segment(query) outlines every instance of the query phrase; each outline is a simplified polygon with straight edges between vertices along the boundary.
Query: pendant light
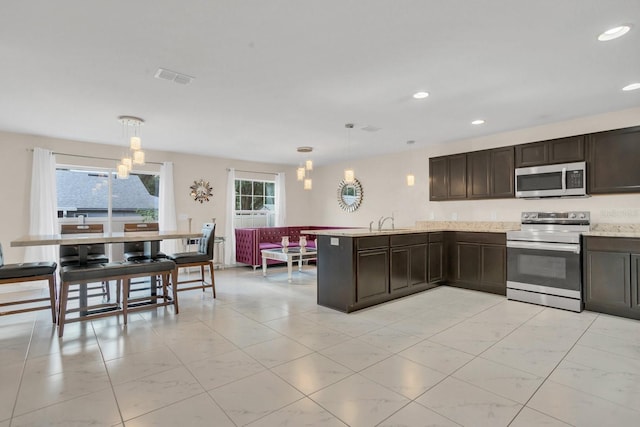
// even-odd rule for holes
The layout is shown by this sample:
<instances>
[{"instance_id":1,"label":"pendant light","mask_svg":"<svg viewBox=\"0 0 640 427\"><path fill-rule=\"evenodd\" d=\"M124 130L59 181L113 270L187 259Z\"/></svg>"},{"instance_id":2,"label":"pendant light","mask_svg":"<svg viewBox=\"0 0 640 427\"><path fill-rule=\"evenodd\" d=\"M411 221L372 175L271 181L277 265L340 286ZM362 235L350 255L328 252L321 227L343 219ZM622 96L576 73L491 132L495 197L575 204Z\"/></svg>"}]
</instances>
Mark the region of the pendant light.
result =
<instances>
[{"instance_id":1,"label":"pendant light","mask_svg":"<svg viewBox=\"0 0 640 427\"><path fill-rule=\"evenodd\" d=\"M344 172L344 179L345 183L350 184L354 183L355 179L355 173L353 169L354 168L348 167ZM347 147L348 155L350 154L351 148L350 137L351 129L353 129L354 125L353 123L348 123L344 125L347 130Z\"/></svg>"},{"instance_id":2,"label":"pendant light","mask_svg":"<svg viewBox=\"0 0 640 427\"><path fill-rule=\"evenodd\" d=\"M311 159L307 159L304 163L304 165L297 168L296 172L297 180L299 181L303 181L303 190L312 190L312 181L310 173L313 169L313 162ZM313 147L307 146L302 146L297 148L297 152L302 153L310 153L313 151Z\"/></svg>"},{"instance_id":3,"label":"pendant light","mask_svg":"<svg viewBox=\"0 0 640 427\"><path fill-rule=\"evenodd\" d=\"M410 187L415 185L415 177L412 173L411 171L407 174L406 179L407 186L411 186ZM409 140L405 143L410 146L414 144L415 144L415 140Z\"/></svg>"},{"instance_id":4,"label":"pendant light","mask_svg":"<svg viewBox=\"0 0 640 427\"><path fill-rule=\"evenodd\" d=\"M145 165L145 154L141 146L141 139L139 135L140 127L144 124L144 120L140 118L131 116L119 116L118 119L122 126L122 132L123 138L129 143L129 152L123 155L120 162L117 166L117 175L119 179L127 179L131 170L133 165Z\"/></svg>"}]
</instances>

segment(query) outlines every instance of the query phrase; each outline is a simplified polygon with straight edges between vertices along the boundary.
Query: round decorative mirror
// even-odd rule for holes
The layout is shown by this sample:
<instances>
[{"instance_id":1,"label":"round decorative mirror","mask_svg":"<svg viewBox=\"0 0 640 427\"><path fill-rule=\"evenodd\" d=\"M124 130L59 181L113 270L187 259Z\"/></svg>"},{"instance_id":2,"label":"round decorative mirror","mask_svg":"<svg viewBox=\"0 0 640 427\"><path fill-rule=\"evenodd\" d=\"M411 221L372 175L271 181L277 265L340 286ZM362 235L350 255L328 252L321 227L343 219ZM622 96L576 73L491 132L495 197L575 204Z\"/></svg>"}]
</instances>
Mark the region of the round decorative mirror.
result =
<instances>
[{"instance_id":1,"label":"round decorative mirror","mask_svg":"<svg viewBox=\"0 0 640 427\"><path fill-rule=\"evenodd\" d=\"M356 178L353 183L348 183L343 180L339 183L337 194L338 203L341 209L347 212L353 212L358 209L362 202L363 193L361 184Z\"/></svg>"},{"instance_id":2,"label":"round decorative mirror","mask_svg":"<svg viewBox=\"0 0 640 427\"><path fill-rule=\"evenodd\" d=\"M194 181L194 184L190 186L190 194L194 199L195 201L199 201L201 204L205 201L209 201L209 198L212 197L212 188L208 181L201 180L197 181Z\"/></svg>"}]
</instances>

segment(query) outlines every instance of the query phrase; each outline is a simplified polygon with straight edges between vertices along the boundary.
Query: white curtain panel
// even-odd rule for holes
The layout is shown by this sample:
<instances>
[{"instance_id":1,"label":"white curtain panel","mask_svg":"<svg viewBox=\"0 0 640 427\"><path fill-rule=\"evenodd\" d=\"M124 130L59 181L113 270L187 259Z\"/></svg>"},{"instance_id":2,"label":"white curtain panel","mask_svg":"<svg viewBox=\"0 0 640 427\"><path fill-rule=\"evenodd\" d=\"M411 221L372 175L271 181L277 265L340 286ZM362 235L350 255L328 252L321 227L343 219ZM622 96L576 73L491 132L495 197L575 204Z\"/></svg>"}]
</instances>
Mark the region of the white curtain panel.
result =
<instances>
[{"instance_id":1,"label":"white curtain panel","mask_svg":"<svg viewBox=\"0 0 640 427\"><path fill-rule=\"evenodd\" d=\"M227 213L225 227L225 255L224 264L228 266L235 264L236 255L235 232L234 220L235 216L235 181L236 177L234 168L228 169L227 184L227 190L226 211Z\"/></svg>"},{"instance_id":2,"label":"white curtain panel","mask_svg":"<svg viewBox=\"0 0 640 427\"><path fill-rule=\"evenodd\" d=\"M286 200L285 177L285 173L277 173L276 176L275 191L276 209L276 213L275 226L278 227L286 226Z\"/></svg>"},{"instance_id":3,"label":"white curtain panel","mask_svg":"<svg viewBox=\"0 0 640 427\"><path fill-rule=\"evenodd\" d=\"M34 148L32 167L32 174L30 198L30 216L29 235L49 235L58 233L56 177L56 161L55 156L51 151L40 148ZM25 253L25 262L54 261L58 258L58 247L54 245L40 246L27 247Z\"/></svg>"},{"instance_id":4,"label":"white curtain panel","mask_svg":"<svg viewBox=\"0 0 640 427\"><path fill-rule=\"evenodd\" d=\"M177 223L175 203L173 164L172 162L164 162L160 168L159 210L158 217L159 229L163 231L170 231L177 230ZM165 240L161 242L161 250L168 254L177 252L177 244L176 240Z\"/></svg>"}]
</instances>

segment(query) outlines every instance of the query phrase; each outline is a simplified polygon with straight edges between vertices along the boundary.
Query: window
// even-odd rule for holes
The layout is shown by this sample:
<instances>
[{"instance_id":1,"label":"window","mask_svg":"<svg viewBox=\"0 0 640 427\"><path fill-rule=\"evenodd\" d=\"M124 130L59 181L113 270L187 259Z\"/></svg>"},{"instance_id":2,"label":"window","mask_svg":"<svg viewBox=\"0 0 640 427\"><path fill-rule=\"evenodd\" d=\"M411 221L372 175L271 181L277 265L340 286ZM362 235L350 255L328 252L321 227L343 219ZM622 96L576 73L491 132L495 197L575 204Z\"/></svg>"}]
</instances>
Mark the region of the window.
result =
<instances>
[{"instance_id":1,"label":"window","mask_svg":"<svg viewBox=\"0 0 640 427\"><path fill-rule=\"evenodd\" d=\"M159 175L144 173L131 173L128 179L124 180L118 179L115 171L106 169L80 169L58 166L56 173L58 216L61 222L68 222L67 218L76 218L82 216L91 220L95 219L106 224L110 222L156 221L158 216ZM117 231L120 227L114 226L112 230Z\"/></svg>"},{"instance_id":2,"label":"window","mask_svg":"<svg viewBox=\"0 0 640 427\"><path fill-rule=\"evenodd\" d=\"M235 208L236 212L234 220L234 224L236 228L247 227L272 226L275 224L275 181L240 179L236 179L235 184Z\"/></svg>"}]
</instances>

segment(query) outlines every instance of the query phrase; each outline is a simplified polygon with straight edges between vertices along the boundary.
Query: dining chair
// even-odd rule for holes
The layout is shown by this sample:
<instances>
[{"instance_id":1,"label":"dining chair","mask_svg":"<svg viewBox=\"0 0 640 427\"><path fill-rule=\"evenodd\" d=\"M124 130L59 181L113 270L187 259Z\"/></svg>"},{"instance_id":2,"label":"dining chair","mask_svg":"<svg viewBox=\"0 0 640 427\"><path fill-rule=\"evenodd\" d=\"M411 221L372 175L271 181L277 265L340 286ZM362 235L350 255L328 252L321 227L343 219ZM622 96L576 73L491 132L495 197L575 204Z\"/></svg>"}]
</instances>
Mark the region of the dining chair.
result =
<instances>
[{"instance_id":1,"label":"dining chair","mask_svg":"<svg viewBox=\"0 0 640 427\"><path fill-rule=\"evenodd\" d=\"M213 297L216 298L215 281L213 263L214 251L215 223L204 223L202 230L202 235L200 238L197 251L176 253L166 256L176 263L176 272L175 277L178 277L179 268L200 267L200 278L180 281L176 278L177 282L174 285L177 291L182 291L196 289L200 289L204 292L206 288L212 288ZM205 282L205 267L209 266L210 278L210 282ZM179 287L180 284L195 283L201 283L197 286Z\"/></svg>"},{"instance_id":2,"label":"dining chair","mask_svg":"<svg viewBox=\"0 0 640 427\"><path fill-rule=\"evenodd\" d=\"M127 261L138 261L150 259L150 257L145 254L145 243L153 245L154 244L159 244L159 242L148 242L141 241L137 242L124 242L124 259ZM157 232L159 231L159 224L157 223L124 223L124 233L131 233L148 231ZM166 254L158 251L155 257L157 259L162 258L166 258Z\"/></svg>"},{"instance_id":3,"label":"dining chair","mask_svg":"<svg viewBox=\"0 0 640 427\"><path fill-rule=\"evenodd\" d=\"M79 245L76 244L72 245L60 245L59 253L60 257L60 267L73 266L79 266L81 262L79 250ZM104 234L104 229L103 224L61 224L61 234ZM91 244L87 249L87 254L86 265L94 265L108 263L109 259L106 253L104 242L97 244ZM104 282L100 287L94 286L88 287L88 290L100 289L102 293L91 296L105 296L109 301L111 296L109 282Z\"/></svg>"},{"instance_id":4,"label":"dining chair","mask_svg":"<svg viewBox=\"0 0 640 427\"><path fill-rule=\"evenodd\" d=\"M14 300L0 303L0 307L27 304L26 308L0 312L0 315L6 315L33 311L45 309L50 309L54 325L57 319L56 308L56 282L55 273L57 266L56 262L41 262L10 264L4 264L2 246L0 243L0 285L21 283L45 280L48 282L49 292L49 297ZM41 305L33 306L34 303L39 303L48 301L48 305Z\"/></svg>"}]
</instances>

